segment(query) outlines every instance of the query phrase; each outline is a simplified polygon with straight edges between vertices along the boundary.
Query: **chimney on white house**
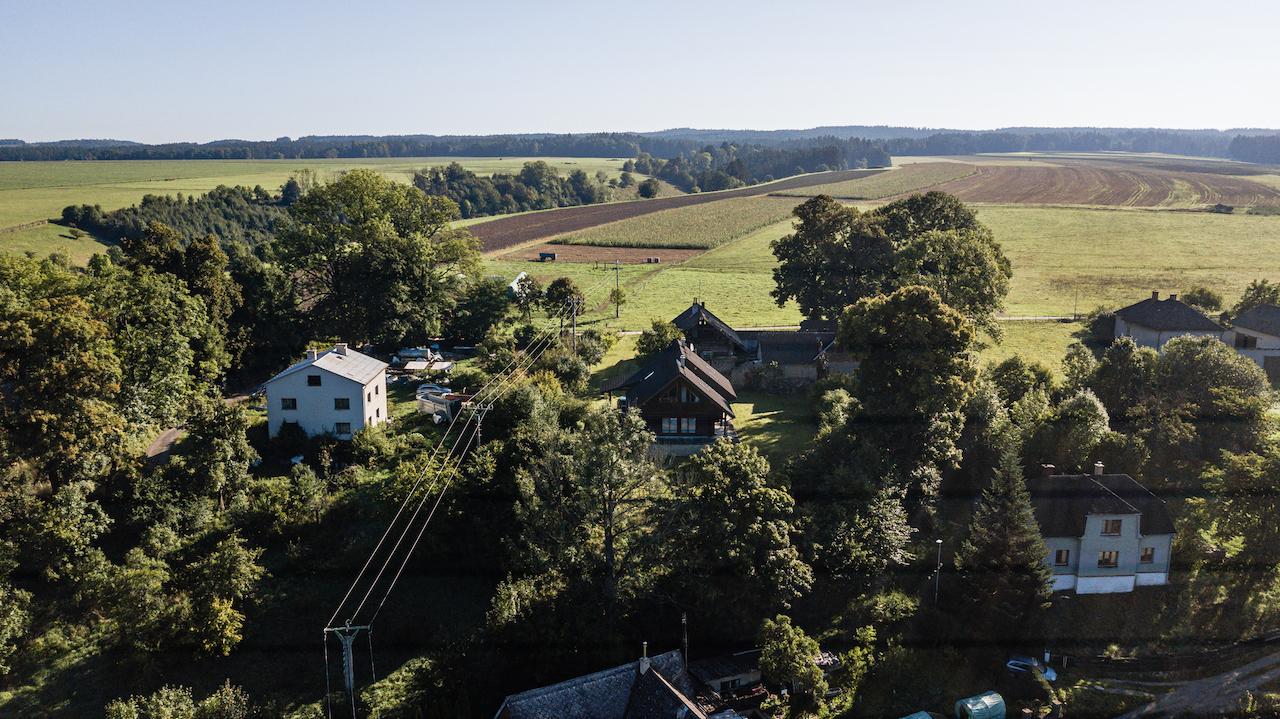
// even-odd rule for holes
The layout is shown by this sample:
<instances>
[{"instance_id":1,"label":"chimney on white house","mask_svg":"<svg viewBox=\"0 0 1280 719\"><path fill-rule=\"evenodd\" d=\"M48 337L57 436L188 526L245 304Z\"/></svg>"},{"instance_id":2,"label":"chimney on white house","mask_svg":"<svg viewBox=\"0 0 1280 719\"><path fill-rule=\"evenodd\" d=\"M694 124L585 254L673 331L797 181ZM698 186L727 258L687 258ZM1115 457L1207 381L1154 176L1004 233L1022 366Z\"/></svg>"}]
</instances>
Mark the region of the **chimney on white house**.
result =
<instances>
[{"instance_id":1,"label":"chimney on white house","mask_svg":"<svg viewBox=\"0 0 1280 719\"><path fill-rule=\"evenodd\" d=\"M650 666L650 660L647 655L647 641L642 642L642 656L638 664L639 673L643 674L647 672Z\"/></svg>"},{"instance_id":2,"label":"chimney on white house","mask_svg":"<svg viewBox=\"0 0 1280 719\"><path fill-rule=\"evenodd\" d=\"M336 343L334 349L335 352L340 355L347 355L348 351L348 343Z\"/></svg>"},{"instance_id":3,"label":"chimney on white house","mask_svg":"<svg viewBox=\"0 0 1280 719\"><path fill-rule=\"evenodd\" d=\"M1159 300L1159 292L1157 291L1153 291L1151 297L1151 299L1155 300Z\"/></svg>"},{"instance_id":4,"label":"chimney on white house","mask_svg":"<svg viewBox=\"0 0 1280 719\"><path fill-rule=\"evenodd\" d=\"M307 349L306 352L306 359L313 360L317 359L318 354L316 349Z\"/></svg>"},{"instance_id":5,"label":"chimney on white house","mask_svg":"<svg viewBox=\"0 0 1280 719\"><path fill-rule=\"evenodd\" d=\"M1168 297L1168 299L1172 301L1176 301L1178 297L1179 296L1175 293L1171 293Z\"/></svg>"},{"instance_id":6,"label":"chimney on white house","mask_svg":"<svg viewBox=\"0 0 1280 719\"><path fill-rule=\"evenodd\" d=\"M1093 466L1093 474L1096 476L1100 476L1104 474L1104 463L1100 461L1096 461Z\"/></svg>"}]
</instances>

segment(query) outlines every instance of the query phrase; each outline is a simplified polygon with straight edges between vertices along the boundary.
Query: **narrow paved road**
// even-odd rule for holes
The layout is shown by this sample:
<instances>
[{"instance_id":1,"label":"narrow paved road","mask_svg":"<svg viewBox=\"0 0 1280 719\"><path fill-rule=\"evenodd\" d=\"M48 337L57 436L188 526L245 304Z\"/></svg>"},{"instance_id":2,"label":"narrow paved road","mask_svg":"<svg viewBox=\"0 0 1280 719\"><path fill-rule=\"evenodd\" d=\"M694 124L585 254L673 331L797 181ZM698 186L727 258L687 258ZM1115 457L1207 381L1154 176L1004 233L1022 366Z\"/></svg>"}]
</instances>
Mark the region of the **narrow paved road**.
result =
<instances>
[{"instance_id":1,"label":"narrow paved road","mask_svg":"<svg viewBox=\"0 0 1280 719\"><path fill-rule=\"evenodd\" d=\"M1280 679L1280 651L1266 656L1227 672L1206 678L1187 682L1175 689L1123 715L1117 719L1137 719L1141 717L1195 717L1237 709L1238 703L1246 691L1255 691L1266 684Z\"/></svg>"}]
</instances>

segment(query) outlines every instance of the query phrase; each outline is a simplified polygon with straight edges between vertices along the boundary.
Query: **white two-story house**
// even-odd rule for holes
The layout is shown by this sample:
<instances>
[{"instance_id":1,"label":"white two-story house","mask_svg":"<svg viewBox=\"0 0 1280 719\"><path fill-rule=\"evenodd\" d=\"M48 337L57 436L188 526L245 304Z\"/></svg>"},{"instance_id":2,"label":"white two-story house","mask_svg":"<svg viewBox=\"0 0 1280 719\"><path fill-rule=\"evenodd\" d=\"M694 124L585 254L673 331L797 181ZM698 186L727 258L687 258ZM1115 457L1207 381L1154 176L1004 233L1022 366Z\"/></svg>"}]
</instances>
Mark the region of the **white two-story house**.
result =
<instances>
[{"instance_id":1,"label":"white two-story house","mask_svg":"<svg viewBox=\"0 0 1280 719\"><path fill-rule=\"evenodd\" d=\"M1114 338L1129 337L1138 345L1161 351L1166 342L1179 336L1211 336L1226 341L1227 330L1191 306L1179 300L1176 294L1169 295L1167 299L1161 300L1158 292L1153 292L1150 298L1115 311Z\"/></svg>"},{"instance_id":2,"label":"white two-story house","mask_svg":"<svg viewBox=\"0 0 1280 719\"><path fill-rule=\"evenodd\" d=\"M1280 307L1273 305L1259 305L1245 311L1234 319L1232 332L1234 346L1240 354L1253 360L1263 368L1272 382L1280 381Z\"/></svg>"},{"instance_id":3,"label":"white two-story house","mask_svg":"<svg viewBox=\"0 0 1280 719\"><path fill-rule=\"evenodd\" d=\"M1046 561L1053 573L1053 590L1084 594L1130 592L1140 586L1168 584L1174 531L1173 521L1165 503L1127 474L1106 474L1101 463L1096 463L1093 474L1055 475L1052 465L1046 465L1043 475L1027 481L1037 522L1047 548Z\"/></svg>"},{"instance_id":4,"label":"white two-story house","mask_svg":"<svg viewBox=\"0 0 1280 719\"><path fill-rule=\"evenodd\" d=\"M388 420L386 396L386 363L352 350L345 344L337 344L333 349L322 351L308 350L305 358L276 375L266 383L269 435L275 438L286 423L296 423L308 436L331 435L341 439L350 439L353 433L364 427L380 424Z\"/></svg>"}]
</instances>

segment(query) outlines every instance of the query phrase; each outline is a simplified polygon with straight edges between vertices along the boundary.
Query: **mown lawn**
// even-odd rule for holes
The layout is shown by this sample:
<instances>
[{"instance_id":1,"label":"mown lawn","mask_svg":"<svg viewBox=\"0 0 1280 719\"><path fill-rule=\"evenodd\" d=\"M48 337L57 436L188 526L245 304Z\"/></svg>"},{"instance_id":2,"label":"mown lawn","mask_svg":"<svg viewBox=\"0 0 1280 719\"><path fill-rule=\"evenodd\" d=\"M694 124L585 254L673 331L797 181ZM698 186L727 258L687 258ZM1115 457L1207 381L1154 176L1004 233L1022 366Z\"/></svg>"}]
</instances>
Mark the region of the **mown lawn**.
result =
<instances>
[{"instance_id":1,"label":"mown lawn","mask_svg":"<svg viewBox=\"0 0 1280 719\"><path fill-rule=\"evenodd\" d=\"M985 346L979 351L979 358L984 365L997 363L1018 354L1026 360L1038 362L1058 374L1061 369L1061 363L1067 348L1084 328L1083 323L1051 321L1005 321L1000 324L1005 336L998 344L984 337Z\"/></svg>"},{"instance_id":2,"label":"mown lawn","mask_svg":"<svg viewBox=\"0 0 1280 719\"><path fill-rule=\"evenodd\" d=\"M734 426L743 442L757 449L769 459L774 468L780 467L787 459L806 447L816 432L816 426L813 422L808 394L803 392L784 394L774 394L751 390L739 390L737 401L731 405L735 415Z\"/></svg>"}]
</instances>

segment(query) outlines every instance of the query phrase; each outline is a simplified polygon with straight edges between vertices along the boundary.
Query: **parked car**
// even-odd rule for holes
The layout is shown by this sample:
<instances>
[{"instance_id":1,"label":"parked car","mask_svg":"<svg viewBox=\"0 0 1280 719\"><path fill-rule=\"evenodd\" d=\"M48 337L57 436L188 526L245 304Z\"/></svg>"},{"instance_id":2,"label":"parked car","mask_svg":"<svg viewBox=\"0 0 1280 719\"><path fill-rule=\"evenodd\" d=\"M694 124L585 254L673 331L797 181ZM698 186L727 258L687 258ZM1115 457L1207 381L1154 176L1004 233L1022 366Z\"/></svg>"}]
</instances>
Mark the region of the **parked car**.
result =
<instances>
[{"instance_id":1,"label":"parked car","mask_svg":"<svg viewBox=\"0 0 1280 719\"><path fill-rule=\"evenodd\" d=\"M431 394L442 395L451 393L452 389L433 383L426 383L418 386L416 390L416 395L421 396Z\"/></svg>"},{"instance_id":2,"label":"parked car","mask_svg":"<svg viewBox=\"0 0 1280 719\"><path fill-rule=\"evenodd\" d=\"M1028 673L1039 672L1044 676L1047 681L1052 682L1056 680L1056 671L1050 667L1045 666L1041 661L1032 657L1024 656L1015 656L1010 658L1006 664L1006 669L1013 673Z\"/></svg>"}]
</instances>

